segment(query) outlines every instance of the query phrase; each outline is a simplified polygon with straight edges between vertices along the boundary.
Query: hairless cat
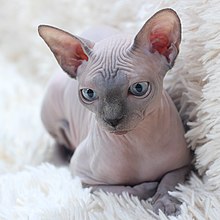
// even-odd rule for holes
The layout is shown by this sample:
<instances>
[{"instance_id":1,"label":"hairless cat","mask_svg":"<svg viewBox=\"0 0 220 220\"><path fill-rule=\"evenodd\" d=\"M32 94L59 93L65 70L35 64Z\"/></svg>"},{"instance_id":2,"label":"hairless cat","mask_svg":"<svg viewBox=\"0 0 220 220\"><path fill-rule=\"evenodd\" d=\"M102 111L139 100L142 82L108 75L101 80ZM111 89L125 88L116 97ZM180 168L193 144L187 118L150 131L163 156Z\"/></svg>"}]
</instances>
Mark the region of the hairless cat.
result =
<instances>
[{"instance_id":1,"label":"hairless cat","mask_svg":"<svg viewBox=\"0 0 220 220\"><path fill-rule=\"evenodd\" d=\"M163 80L167 71L172 68L179 51L179 46L181 39L181 27L180 20L175 11L171 9L163 9L152 16L144 25L135 37L125 34L121 34L110 28L95 28L88 31L80 37L70 34L62 30L46 25L39 26L39 33L51 50L62 69L68 74L55 74L49 84L42 108L42 120L47 130L59 145L63 145L75 152L70 160L70 168L73 175L80 177L84 187L92 187L92 191L101 190L120 194L124 191L141 199L146 199L153 196L152 203L155 213L160 209L167 215L178 213L179 209L179 202L169 195L168 191L173 191L178 183L183 183L190 169L191 155L184 137L184 129L176 108L168 94L163 88Z\"/></svg>"}]
</instances>

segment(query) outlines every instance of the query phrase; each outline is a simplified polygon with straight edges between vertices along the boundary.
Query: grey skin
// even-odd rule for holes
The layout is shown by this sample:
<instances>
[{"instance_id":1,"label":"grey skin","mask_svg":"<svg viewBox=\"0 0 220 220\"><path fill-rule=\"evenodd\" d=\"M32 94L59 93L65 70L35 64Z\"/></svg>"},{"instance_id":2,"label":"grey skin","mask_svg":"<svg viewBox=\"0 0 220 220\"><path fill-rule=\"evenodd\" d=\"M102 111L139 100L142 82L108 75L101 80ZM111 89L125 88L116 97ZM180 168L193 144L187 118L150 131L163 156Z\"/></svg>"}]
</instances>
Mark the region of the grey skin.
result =
<instances>
[{"instance_id":1,"label":"grey skin","mask_svg":"<svg viewBox=\"0 0 220 220\"><path fill-rule=\"evenodd\" d=\"M80 37L75 36L56 28L44 25L39 26L39 33L54 54L60 66L67 74L55 74L49 84L42 108L42 120L46 128L59 145L64 145L74 152L69 165L73 176L79 176L85 187L91 186L93 191L102 190L119 194L124 191L143 199L153 196L152 203L155 213L160 209L167 215L179 213L179 202L169 195L168 191L173 191L178 183L183 183L189 171L189 166L191 159L191 155L185 141L183 125L176 109L168 94L163 88L163 79L166 73L173 65L179 50L179 46L181 39L181 28L180 21L176 13L170 9L165 9L158 12L147 21L135 37L128 35L121 34L110 28L91 29Z\"/></svg>"}]
</instances>

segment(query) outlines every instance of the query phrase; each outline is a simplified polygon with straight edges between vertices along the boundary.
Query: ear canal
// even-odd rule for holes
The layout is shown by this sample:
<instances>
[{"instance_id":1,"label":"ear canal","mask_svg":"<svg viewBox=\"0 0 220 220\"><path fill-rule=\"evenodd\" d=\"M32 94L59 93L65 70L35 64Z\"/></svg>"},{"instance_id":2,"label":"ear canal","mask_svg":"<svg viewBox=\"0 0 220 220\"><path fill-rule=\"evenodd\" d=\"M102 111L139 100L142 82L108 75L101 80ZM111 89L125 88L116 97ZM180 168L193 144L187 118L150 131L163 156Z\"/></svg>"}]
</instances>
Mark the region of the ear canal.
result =
<instances>
[{"instance_id":1,"label":"ear canal","mask_svg":"<svg viewBox=\"0 0 220 220\"><path fill-rule=\"evenodd\" d=\"M181 40L181 25L180 20L178 16L174 10L170 9L164 9L159 11L150 18L144 25L140 31L135 38L133 47L138 48L144 51L148 51L152 53L158 53L162 56L166 58L167 63L170 68L174 65L174 62L179 51L179 47Z\"/></svg>"},{"instance_id":2,"label":"ear canal","mask_svg":"<svg viewBox=\"0 0 220 220\"><path fill-rule=\"evenodd\" d=\"M81 65L83 61L88 61L89 58L88 58L91 53L91 50L94 45L93 43L87 40L76 37L64 31L57 28L45 25L42 25L38 27L39 36L40 35L49 47L62 69L72 77L75 78L77 73L77 68Z\"/></svg>"}]
</instances>

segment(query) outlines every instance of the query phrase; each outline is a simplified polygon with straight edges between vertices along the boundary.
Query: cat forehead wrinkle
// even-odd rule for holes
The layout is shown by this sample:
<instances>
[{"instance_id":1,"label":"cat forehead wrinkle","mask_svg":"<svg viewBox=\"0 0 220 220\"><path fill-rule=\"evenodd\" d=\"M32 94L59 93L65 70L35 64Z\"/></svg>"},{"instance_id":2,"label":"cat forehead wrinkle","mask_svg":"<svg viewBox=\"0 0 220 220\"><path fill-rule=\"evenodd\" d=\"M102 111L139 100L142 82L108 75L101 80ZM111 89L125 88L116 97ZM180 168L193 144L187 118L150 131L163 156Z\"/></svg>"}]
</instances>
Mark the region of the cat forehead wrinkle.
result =
<instances>
[{"instance_id":1,"label":"cat forehead wrinkle","mask_svg":"<svg viewBox=\"0 0 220 220\"><path fill-rule=\"evenodd\" d=\"M118 37L112 37L107 39L103 40L95 45L94 49L92 54L91 61L93 64L92 69L97 69L95 68L99 67L103 70L105 70L101 72L107 76L105 77L109 77L108 74L112 74L115 75L118 68L125 68L130 65L131 65L132 61L131 61L129 52L131 47L131 40L126 38Z\"/></svg>"}]
</instances>

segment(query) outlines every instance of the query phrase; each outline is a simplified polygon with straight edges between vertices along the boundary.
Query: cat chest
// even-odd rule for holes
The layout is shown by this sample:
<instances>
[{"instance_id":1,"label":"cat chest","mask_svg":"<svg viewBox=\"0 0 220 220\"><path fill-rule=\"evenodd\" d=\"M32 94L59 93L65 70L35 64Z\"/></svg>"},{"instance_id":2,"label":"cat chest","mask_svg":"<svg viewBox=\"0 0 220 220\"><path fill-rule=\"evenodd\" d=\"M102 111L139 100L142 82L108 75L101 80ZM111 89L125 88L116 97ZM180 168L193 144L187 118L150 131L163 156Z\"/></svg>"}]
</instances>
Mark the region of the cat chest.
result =
<instances>
[{"instance_id":1,"label":"cat chest","mask_svg":"<svg viewBox=\"0 0 220 220\"><path fill-rule=\"evenodd\" d=\"M160 179L165 173L178 168L187 163L189 153L184 141L180 138L178 142L173 138L168 138L167 134L165 136L151 133L149 137L146 133L143 137L137 136L137 138L126 138L122 135L113 138L109 138L100 134L95 137L89 135L78 147L72 159L72 163L74 171L74 174L80 177L84 183L91 184L106 184L133 185L148 181L154 181Z\"/></svg>"},{"instance_id":2,"label":"cat chest","mask_svg":"<svg viewBox=\"0 0 220 220\"><path fill-rule=\"evenodd\" d=\"M120 144L110 145L107 148L100 150L92 156L89 164L92 175L94 177L101 182L107 184L111 184L134 185L143 182L148 181L152 181L156 180L161 177L165 171L168 167L169 162L170 158L167 154L161 159L161 152L155 150L153 144L147 143L139 143L139 146L134 146L128 145L122 147Z\"/></svg>"}]
</instances>

